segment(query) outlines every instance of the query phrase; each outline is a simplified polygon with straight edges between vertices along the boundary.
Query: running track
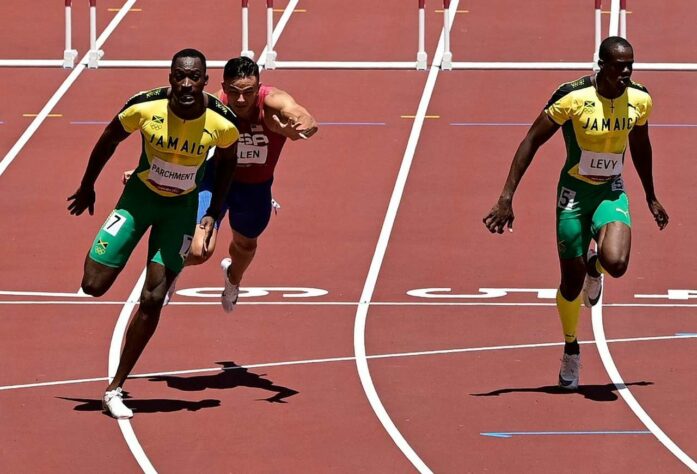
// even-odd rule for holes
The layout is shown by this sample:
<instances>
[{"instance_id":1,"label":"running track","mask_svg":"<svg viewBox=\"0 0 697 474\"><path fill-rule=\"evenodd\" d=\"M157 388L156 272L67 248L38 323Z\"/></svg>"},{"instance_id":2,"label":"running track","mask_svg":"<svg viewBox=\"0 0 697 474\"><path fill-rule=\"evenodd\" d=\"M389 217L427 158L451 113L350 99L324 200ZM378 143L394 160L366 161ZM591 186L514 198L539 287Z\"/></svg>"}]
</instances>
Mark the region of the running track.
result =
<instances>
[{"instance_id":1,"label":"running track","mask_svg":"<svg viewBox=\"0 0 697 474\"><path fill-rule=\"evenodd\" d=\"M573 472L689 472L689 468L650 432L621 397L598 356L589 310L582 314L583 388L578 394L554 390L560 353L558 320L549 291L480 293L479 288L553 289L558 278L553 236L555 184L564 150L560 135L541 150L517 193L515 233L492 237L479 222L498 195L517 143L555 87L583 71L490 71L280 70L263 72L263 80L292 92L324 125L312 141L288 144L276 175L275 197L283 206L261 241L259 253L243 284L250 288L297 288L245 297L234 314L226 317L211 294L222 285L215 261L186 271L173 304L164 311L159 329L135 369L136 374L163 374L128 381L136 416L130 423L118 423L100 414L99 400L109 368L109 349L119 316L128 317L146 253L141 245L111 291L101 299L77 297L84 253L120 191L119 174L133 164L140 145L135 137L124 143L98 180L96 216L69 217L64 199L76 189L91 148L104 125L134 91L165 84L167 70L103 69L82 71L26 143L20 140L38 113L72 72L59 69L2 68L3 103L0 113L0 224L5 258L0 271L0 441L0 472L14 472L262 472L551 472L563 466ZM628 390L667 437L694 463L697 453L694 389L696 268L691 253L696 224L691 217L697 195L693 183L696 116L690 111L697 79L687 72L637 72L634 78L650 87L655 103L652 127L657 192L672 218L667 231L658 233L644 205L640 186L631 165L626 173L635 220L631 267L625 278L607 283L602 309L595 315L610 342L610 354ZM451 42L455 60L589 61L592 50L592 2L459 1ZM280 60L407 61L415 59L416 11L400 0L338 2L300 0L276 47ZM167 59L180 47L199 47L213 60L239 53L239 3L202 0L194 12L161 0L138 1L105 41L106 59ZM697 62L697 45L690 28L697 16L689 1L661 2L631 1L628 33L640 62ZM62 2L11 2L6 8L0 58L58 58L62 49ZM438 46L441 18L428 1L426 47L431 61ZM86 5L74 6L75 45L82 55L87 50ZM263 8L252 0L252 49L263 49ZM116 0L100 1L99 32L103 30L124 4ZM144 456L137 460L119 428L131 429ZM299 298L299 288L322 289L326 294ZM221 70L211 70L211 91L217 87Z\"/></svg>"}]
</instances>

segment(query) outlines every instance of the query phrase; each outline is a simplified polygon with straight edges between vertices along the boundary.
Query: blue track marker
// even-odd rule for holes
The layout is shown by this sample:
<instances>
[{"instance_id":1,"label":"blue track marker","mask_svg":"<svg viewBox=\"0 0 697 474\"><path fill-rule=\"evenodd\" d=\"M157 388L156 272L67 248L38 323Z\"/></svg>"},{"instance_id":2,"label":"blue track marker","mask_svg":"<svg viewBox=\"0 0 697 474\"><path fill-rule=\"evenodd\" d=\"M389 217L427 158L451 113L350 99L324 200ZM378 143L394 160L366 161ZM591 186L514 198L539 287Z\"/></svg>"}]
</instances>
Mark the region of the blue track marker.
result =
<instances>
[{"instance_id":1,"label":"blue track marker","mask_svg":"<svg viewBox=\"0 0 697 474\"><path fill-rule=\"evenodd\" d=\"M621 431L540 431L518 432L488 432L480 433L480 435L485 436L499 438L510 438L514 436L540 436L563 435L626 435L647 434L651 434L651 432L647 430L623 430Z\"/></svg>"}]
</instances>

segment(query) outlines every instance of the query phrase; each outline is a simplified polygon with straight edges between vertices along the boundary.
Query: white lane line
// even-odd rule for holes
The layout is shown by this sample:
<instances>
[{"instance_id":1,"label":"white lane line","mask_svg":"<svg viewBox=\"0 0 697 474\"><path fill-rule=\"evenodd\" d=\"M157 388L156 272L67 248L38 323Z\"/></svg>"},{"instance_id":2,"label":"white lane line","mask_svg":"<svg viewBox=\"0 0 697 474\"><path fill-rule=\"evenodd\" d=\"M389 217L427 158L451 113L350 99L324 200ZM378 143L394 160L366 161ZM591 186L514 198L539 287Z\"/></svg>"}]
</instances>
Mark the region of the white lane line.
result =
<instances>
[{"instance_id":1,"label":"white lane line","mask_svg":"<svg viewBox=\"0 0 697 474\"><path fill-rule=\"evenodd\" d=\"M448 349L425 351L396 353L369 355L366 359L381 359L407 357L414 357L463 353L508 350L533 349L560 346L564 344L559 342L552 342L548 343L539 343ZM267 363L247 364L239 367L247 369L329 363L355 361L355 356L339 357L276 362ZM100 382L109 381L108 377L87 378L4 386L0 386L0 391L66 385ZM697 339L697 334L688 333L665 336L653 336L629 338L619 338L607 340L608 343L625 343L691 339ZM183 375L210 372L216 372L222 370L234 370L235 368L210 367L212 368L193 369L137 374L130 375L129 379L171 375ZM595 341L582 341L578 344L595 344Z\"/></svg>"},{"instance_id":2,"label":"white lane line","mask_svg":"<svg viewBox=\"0 0 697 474\"><path fill-rule=\"evenodd\" d=\"M108 379L109 383L112 381L118 367L123 339L128 327L128 322L133 311L138 302L144 283L147 270L143 270L126 303L123 307L117 320L114 330L109 350L108 367ZM130 450L144 473L155 473L157 472L149 460L137 438L129 420L118 420L118 425Z\"/></svg>"},{"instance_id":3,"label":"white lane line","mask_svg":"<svg viewBox=\"0 0 697 474\"><path fill-rule=\"evenodd\" d=\"M61 85L34 119L29 126L14 145L0 162L0 176L2 176L7 168L14 160L63 96L73 84L86 67L89 52L82 59ZM122 20L136 0L128 0L109 24L97 40L97 49L101 49L106 40Z\"/></svg>"},{"instance_id":4,"label":"white lane line","mask_svg":"<svg viewBox=\"0 0 697 474\"><path fill-rule=\"evenodd\" d=\"M368 359L386 359L400 357L414 357L455 354L470 352L479 352L526 349L535 349L547 347L562 346L562 342L543 342L534 344L514 344L499 346L468 347L456 349L438 349L430 351L408 352L399 352L391 354L378 354L367 356ZM312 359L277 362L269 362L257 364L247 364L239 367L247 369L290 366L295 365L320 364L355 361L356 357L330 357L323 359ZM50 382L40 382L25 384L0 386L0 391L30 388L50 387L58 385L74 385L78 384L109 381L109 377L94 377L82 379L62 380ZM627 337L607 340L608 343L666 341L681 339L697 339L697 334L686 333L666 336ZM166 375L183 375L207 372L217 372L221 370L234 370L234 368L208 367L203 369L192 369L174 370L166 372L156 372L130 375L129 379L154 377ZM580 341L579 344L595 344L595 341Z\"/></svg>"},{"instance_id":5,"label":"white lane line","mask_svg":"<svg viewBox=\"0 0 697 474\"><path fill-rule=\"evenodd\" d=\"M595 338L595 342L603 364L612 382L629 407L640 420L666 448L691 470L697 473L697 464L668 437L651 418L648 414L641 406L625 384L615 364L609 349L605 336L603 322L603 311L602 294L601 299L592 309L592 325Z\"/></svg>"},{"instance_id":6,"label":"white lane line","mask_svg":"<svg viewBox=\"0 0 697 474\"><path fill-rule=\"evenodd\" d=\"M354 323L354 349L358 374L366 396L375 414L398 447L420 473L433 473L407 442L390 417L380 399L370 374L365 344L365 333L368 310L384 258L406 183L428 107L435 85L444 49L444 33L442 30L436 52L425 85L395 184L361 296ZM456 11L459 0L455 0L451 5L452 12ZM455 16L453 13L451 23Z\"/></svg>"},{"instance_id":7,"label":"white lane line","mask_svg":"<svg viewBox=\"0 0 697 474\"><path fill-rule=\"evenodd\" d=\"M295 9L297 5L299 0L290 0L283 13L281 17L273 30L272 35L272 47L275 46L286 25ZM263 49L259 56L257 63L262 68L266 62L266 56L268 44Z\"/></svg>"},{"instance_id":8,"label":"white lane line","mask_svg":"<svg viewBox=\"0 0 697 474\"><path fill-rule=\"evenodd\" d=\"M417 301L389 302L371 301L370 306L458 306L481 307L555 307L555 303L528 303L520 302L516 303L474 302L421 302ZM0 301L0 305L118 305L126 304L125 301L85 300L9 300ZM239 301L237 305L254 305L263 306L268 305L272 306L276 305L301 306L305 305L312 306L357 306L359 302L347 301L320 301L312 302L311 301ZM604 307L630 308L696 308L697 304L664 304L658 303L640 304L642 303L632 304L614 303L616 304L605 304ZM168 303L172 306L219 306L220 302L204 301L191 301L185 302L179 301Z\"/></svg>"}]
</instances>

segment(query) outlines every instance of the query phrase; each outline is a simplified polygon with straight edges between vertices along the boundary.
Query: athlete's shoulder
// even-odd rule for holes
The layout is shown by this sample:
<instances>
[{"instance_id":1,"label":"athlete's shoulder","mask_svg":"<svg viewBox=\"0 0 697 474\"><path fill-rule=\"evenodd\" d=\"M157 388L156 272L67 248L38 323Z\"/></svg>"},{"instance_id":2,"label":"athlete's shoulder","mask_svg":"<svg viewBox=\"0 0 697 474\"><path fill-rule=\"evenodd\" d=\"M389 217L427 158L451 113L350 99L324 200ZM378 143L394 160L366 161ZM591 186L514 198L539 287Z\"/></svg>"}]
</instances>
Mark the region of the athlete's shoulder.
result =
<instances>
[{"instance_id":1,"label":"athlete's shoulder","mask_svg":"<svg viewBox=\"0 0 697 474\"><path fill-rule=\"evenodd\" d=\"M162 87L140 92L131 97L127 102L123 108L122 111L127 109L135 105L143 104L149 102L165 99L167 99L167 95L168 87Z\"/></svg>"},{"instance_id":2,"label":"athlete's shoulder","mask_svg":"<svg viewBox=\"0 0 697 474\"><path fill-rule=\"evenodd\" d=\"M206 93L208 97L208 102L207 109L211 111L234 125L237 126L239 120L232 110L228 107L217 97L209 93Z\"/></svg>"},{"instance_id":3,"label":"athlete's shoulder","mask_svg":"<svg viewBox=\"0 0 697 474\"><path fill-rule=\"evenodd\" d=\"M573 81L564 83L559 86L552 95L548 103L548 106L556 102L562 98L574 92L593 87L591 79L591 76L585 76L580 78Z\"/></svg>"},{"instance_id":4,"label":"athlete's shoulder","mask_svg":"<svg viewBox=\"0 0 697 474\"><path fill-rule=\"evenodd\" d=\"M630 81L629 88L641 91L647 94L649 94L649 92L647 88L642 84L632 81Z\"/></svg>"}]
</instances>

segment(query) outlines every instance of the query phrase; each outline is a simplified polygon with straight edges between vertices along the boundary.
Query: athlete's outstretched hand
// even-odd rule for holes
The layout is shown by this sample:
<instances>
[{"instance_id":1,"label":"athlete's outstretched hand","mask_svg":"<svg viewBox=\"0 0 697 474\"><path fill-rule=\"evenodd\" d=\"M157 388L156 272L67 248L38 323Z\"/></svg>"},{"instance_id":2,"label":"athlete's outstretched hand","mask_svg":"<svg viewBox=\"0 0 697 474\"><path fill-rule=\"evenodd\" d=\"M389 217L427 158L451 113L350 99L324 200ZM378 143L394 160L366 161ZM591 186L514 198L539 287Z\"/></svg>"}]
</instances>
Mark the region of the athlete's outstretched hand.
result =
<instances>
[{"instance_id":1,"label":"athlete's outstretched hand","mask_svg":"<svg viewBox=\"0 0 697 474\"><path fill-rule=\"evenodd\" d=\"M669 221L669 217L667 213L661 204L655 199L648 202L649 208L660 230L662 230L667 226Z\"/></svg>"},{"instance_id":2,"label":"athlete's outstretched hand","mask_svg":"<svg viewBox=\"0 0 697 474\"><path fill-rule=\"evenodd\" d=\"M491 233L497 233L502 234L507 226L510 233L513 231L514 211L513 213L512 202L509 200L500 199L495 206L494 206L483 220L485 225Z\"/></svg>"},{"instance_id":3,"label":"athlete's outstretched hand","mask_svg":"<svg viewBox=\"0 0 697 474\"><path fill-rule=\"evenodd\" d=\"M67 201L71 201L68 207L71 215L81 215L85 209L88 209L90 215L94 215L94 207L96 196L94 188L84 188L81 186L75 193L67 198Z\"/></svg>"},{"instance_id":4,"label":"athlete's outstretched hand","mask_svg":"<svg viewBox=\"0 0 697 474\"><path fill-rule=\"evenodd\" d=\"M301 116L296 119L288 119L287 121L283 122L281 118L278 114L274 114L273 119L278 125L282 129L288 134L287 136L292 139L308 139L318 130L317 126L313 118L309 116Z\"/></svg>"},{"instance_id":5,"label":"athlete's outstretched hand","mask_svg":"<svg viewBox=\"0 0 697 474\"><path fill-rule=\"evenodd\" d=\"M204 229L204 237L202 249L202 256L205 257L208 255L208 250L214 227L215 221L213 217L209 215L204 215L199 224L199 228Z\"/></svg>"}]
</instances>

